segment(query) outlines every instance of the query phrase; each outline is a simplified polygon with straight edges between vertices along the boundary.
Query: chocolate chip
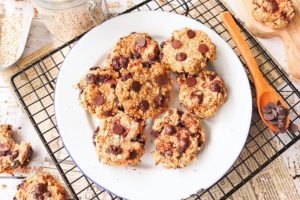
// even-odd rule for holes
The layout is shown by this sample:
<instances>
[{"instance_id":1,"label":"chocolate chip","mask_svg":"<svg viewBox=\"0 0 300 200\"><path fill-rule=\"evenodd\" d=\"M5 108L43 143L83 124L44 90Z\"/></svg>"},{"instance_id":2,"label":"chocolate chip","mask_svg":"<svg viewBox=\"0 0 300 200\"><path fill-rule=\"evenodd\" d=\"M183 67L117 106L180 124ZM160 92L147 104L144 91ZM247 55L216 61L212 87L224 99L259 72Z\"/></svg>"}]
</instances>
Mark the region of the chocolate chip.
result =
<instances>
[{"instance_id":1,"label":"chocolate chip","mask_svg":"<svg viewBox=\"0 0 300 200\"><path fill-rule=\"evenodd\" d=\"M164 105L165 101L165 97L163 95L159 94L154 98L154 102L157 107L162 107Z\"/></svg>"},{"instance_id":2,"label":"chocolate chip","mask_svg":"<svg viewBox=\"0 0 300 200\"><path fill-rule=\"evenodd\" d=\"M275 1L277 0L268 0L270 4L271 10L273 13L278 11L279 10L279 6L277 2Z\"/></svg>"},{"instance_id":3,"label":"chocolate chip","mask_svg":"<svg viewBox=\"0 0 300 200\"><path fill-rule=\"evenodd\" d=\"M188 148L190 143L189 138L185 137L183 138L181 138L179 139L180 153L184 153L187 148Z\"/></svg>"},{"instance_id":4,"label":"chocolate chip","mask_svg":"<svg viewBox=\"0 0 300 200\"><path fill-rule=\"evenodd\" d=\"M201 105L203 101L204 96L203 93L199 95L195 95L198 100L198 104Z\"/></svg>"},{"instance_id":5,"label":"chocolate chip","mask_svg":"<svg viewBox=\"0 0 300 200\"><path fill-rule=\"evenodd\" d=\"M139 108L144 112L146 112L149 108L150 106L147 100L142 100L139 104Z\"/></svg>"},{"instance_id":6,"label":"chocolate chip","mask_svg":"<svg viewBox=\"0 0 300 200\"><path fill-rule=\"evenodd\" d=\"M98 76L94 74L87 74L86 77L86 83L89 84L97 84L98 82Z\"/></svg>"},{"instance_id":7,"label":"chocolate chip","mask_svg":"<svg viewBox=\"0 0 300 200\"><path fill-rule=\"evenodd\" d=\"M220 92L221 90L221 85L220 81L216 81L214 82L210 85L210 87L211 91L216 92Z\"/></svg>"},{"instance_id":8,"label":"chocolate chip","mask_svg":"<svg viewBox=\"0 0 300 200\"><path fill-rule=\"evenodd\" d=\"M123 68L127 68L129 61L129 59L124 57L121 57L119 60L120 66Z\"/></svg>"},{"instance_id":9,"label":"chocolate chip","mask_svg":"<svg viewBox=\"0 0 300 200\"><path fill-rule=\"evenodd\" d=\"M101 83L105 83L111 79L112 79L112 76L108 74L104 74L102 75L98 75L97 80L97 82Z\"/></svg>"},{"instance_id":10,"label":"chocolate chip","mask_svg":"<svg viewBox=\"0 0 300 200\"><path fill-rule=\"evenodd\" d=\"M189 87L194 87L192 86L196 85L197 81L196 78L192 77L188 77L186 80L186 85Z\"/></svg>"},{"instance_id":11,"label":"chocolate chip","mask_svg":"<svg viewBox=\"0 0 300 200\"><path fill-rule=\"evenodd\" d=\"M146 45L146 41L145 38L141 37L137 38L136 38L135 42L136 46L140 47L144 47Z\"/></svg>"},{"instance_id":12,"label":"chocolate chip","mask_svg":"<svg viewBox=\"0 0 300 200\"><path fill-rule=\"evenodd\" d=\"M113 114L112 110L106 110L105 112L104 110L104 115L105 117L109 117L113 115Z\"/></svg>"},{"instance_id":13,"label":"chocolate chip","mask_svg":"<svg viewBox=\"0 0 300 200\"><path fill-rule=\"evenodd\" d=\"M151 66L151 62L144 62L142 63L143 67L150 68Z\"/></svg>"},{"instance_id":14,"label":"chocolate chip","mask_svg":"<svg viewBox=\"0 0 300 200\"><path fill-rule=\"evenodd\" d=\"M160 45L161 49L162 48L165 46L166 42L164 40Z\"/></svg>"},{"instance_id":15,"label":"chocolate chip","mask_svg":"<svg viewBox=\"0 0 300 200\"><path fill-rule=\"evenodd\" d=\"M160 132L158 131L152 130L151 132L151 136L152 135L157 138L160 134Z\"/></svg>"},{"instance_id":16,"label":"chocolate chip","mask_svg":"<svg viewBox=\"0 0 300 200\"><path fill-rule=\"evenodd\" d=\"M216 78L217 74L215 73L211 73L213 74L209 74L208 77L210 81L214 80Z\"/></svg>"},{"instance_id":17,"label":"chocolate chip","mask_svg":"<svg viewBox=\"0 0 300 200\"><path fill-rule=\"evenodd\" d=\"M145 139L141 133L140 133L136 135L131 139L131 142L137 142L144 145L145 143Z\"/></svg>"},{"instance_id":18,"label":"chocolate chip","mask_svg":"<svg viewBox=\"0 0 300 200\"><path fill-rule=\"evenodd\" d=\"M172 47L175 49L177 49L181 47L182 46L182 42L179 40L173 40L171 43Z\"/></svg>"},{"instance_id":19,"label":"chocolate chip","mask_svg":"<svg viewBox=\"0 0 300 200\"><path fill-rule=\"evenodd\" d=\"M124 127L120 124L116 123L113 125L113 133L117 134L118 135L123 135L125 131Z\"/></svg>"},{"instance_id":20,"label":"chocolate chip","mask_svg":"<svg viewBox=\"0 0 300 200\"><path fill-rule=\"evenodd\" d=\"M19 155L19 151L14 151L12 152L10 157L11 161L15 160Z\"/></svg>"},{"instance_id":21,"label":"chocolate chip","mask_svg":"<svg viewBox=\"0 0 300 200\"><path fill-rule=\"evenodd\" d=\"M266 113L263 115L265 120L270 121L275 119L275 117L273 113Z\"/></svg>"},{"instance_id":22,"label":"chocolate chip","mask_svg":"<svg viewBox=\"0 0 300 200\"><path fill-rule=\"evenodd\" d=\"M182 116L184 112L180 110L177 110L177 114L181 117Z\"/></svg>"},{"instance_id":23,"label":"chocolate chip","mask_svg":"<svg viewBox=\"0 0 300 200\"><path fill-rule=\"evenodd\" d=\"M119 62L120 58L120 57L117 56L113 58L112 57L112 61L113 69L117 71L121 69L120 60Z\"/></svg>"},{"instance_id":24,"label":"chocolate chip","mask_svg":"<svg viewBox=\"0 0 300 200\"><path fill-rule=\"evenodd\" d=\"M47 193L47 185L42 183L38 183L35 188L35 192L36 194L40 194L40 195L45 193L46 191Z\"/></svg>"},{"instance_id":25,"label":"chocolate chip","mask_svg":"<svg viewBox=\"0 0 300 200\"><path fill-rule=\"evenodd\" d=\"M22 184L21 182L18 186L17 184L17 190L21 189L22 187L23 189L24 183L23 181Z\"/></svg>"},{"instance_id":26,"label":"chocolate chip","mask_svg":"<svg viewBox=\"0 0 300 200\"><path fill-rule=\"evenodd\" d=\"M104 98L101 94L97 94L94 99L94 102L95 106L100 106L104 104L105 103L105 99Z\"/></svg>"},{"instance_id":27,"label":"chocolate chip","mask_svg":"<svg viewBox=\"0 0 300 200\"><path fill-rule=\"evenodd\" d=\"M297 133L295 132L299 131L299 127L295 124L291 122L290 123L288 129L289 132L292 133Z\"/></svg>"},{"instance_id":28,"label":"chocolate chip","mask_svg":"<svg viewBox=\"0 0 300 200\"><path fill-rule=\"evenodd\" d=\"M133 90L134 91L137 93L140 91L141 87L141 86L140 82L136 81L133 81L131 87Z\"/></svg>"},{"instance_id":29,"label":"chocolate chip","mask_svg":"<svg viewBox=\"0 0 300 200\"><path fill-rule=\"evenodd\" d=\"M19 165L20 167L20 163L21 164L19 160L15 160L15 161L11 163L11 167L14 169L18 167Z\"/></svg>"},{"instance_id":30,"label":"chocolate chip","mask_svg":"<svg viewBox=\"0 0 300 200\"><path fill-rule=\"evenodd\" d=\"M278 105L276 109L276 110L279 116L280 115L285 117L286 116L288 112L287 111L282 105Z\"/></svg>"},{"instance_id":31,"label":"chocolate chip","mask_svg":"<svg viewBox=\"0 0 300 200\"><path fill-rule=\"evenodd\" d=\"M134 52L133 54L133 58L137 59L141 58L141 54L138 52Z\"/></svg>"},{"instance_id":32,"label":"chocolate chip","mask_svg":"<svg viewBox=\"0 0 300 200\"><path fill-rule=\"evenodd\" d=\"M121 77L121 81L125 81L131 78L132 78L132 74L130 73L128 73L126 74Z\"/></svg>"},{"instance_id":33,"label":"chocolate chip","mask_svg":"<svg viewBox=\"0 0 300 200\"><path fill-rule=\"evenodd\" d=\"M205 44L200 44L198 47L198 51L201 53L205 53L209 51L209 49L207 45Z\"/></svg>"},{"instance_id":34,"label":"chocolate chip","mask_svg":"<svg viewBox=\"0 0 300 200\"><path fill-rule=\"evenodd\" d=\"M180 52L176 54L176 60L178 61L182 61L186 60L187 56L187 54L183 52Z\"/></svg>"},{"instance_id":35,"label":"chocolate chip","mask_svg":"<svg viewBox=\"0 0 300 200\"><path fill-rule=\"evenodd\" d=\"M3 143L0 143L0 158L1 156L5 156L9 153L9 149L10 150L8 145Z\"/></svg>"},{"instance_id":36,"label":"chocolate chip","mask_svg":"<svg viewBox=\"0 0 300 200\"><path fill-rule=\"evenodd\" d=\"M168 150L164 152L164 155L168 156L172 156L173 154L172 150Z\"/></svg>"},{"instance_id":37,"label":"chocolate chip","mask_svg":"<svg viewBox=\"0 0 300 200\"><path fill-rule=\"evenodd\" d=\"M117 155L121 154L123 151L121 147L122 146L117 145L119 146L111 145L108 147L108 152L112 154Z\"/></svg>"},{"instance_id":38,"label":"chocolate chip","mask_svg":"<svg viewBox=\"0 0 300 200\"><path fill-rule=\"evenodd\" d=\"M156 77L156 81L158 85L159 86L163 86L167 84L168 82L168 76L165 74L161 74L157 76Z\"/></svg>"},{"instance_id":39,"label":"chocolate chip","mask_svg":"<svg viewBox=\"0 0 300 200\"><path fill-rule=\"evenodd\" d=\"M187 33L188 38L191 39L195 37L196 35L196 33L192 30L188 30Z\"/></svg>"},{"instance_id":40,"label":"chocolate chip","mask_svg":"<svg viewBox=\"0 0 300 200\"><path fill-rule=\"evenodd\" d=\"M168 135L172 135L176 133L176 128L172 125L167 125L165 128L165 133Z\"/></svg>"},{"instance_id":41,"label":"chocolate chip","mask_svg":"<svg viewBox=\"0 0 300 200\"><path fill-rule=\"evenodd\" d=\"M101 68L96 66L95 67L91 67L90 70L91 71L93 71Z\"/></svg>"},{"instance_id":42,"label":"chocolate chip","mask_svg":"<svg viewBox=\"0 0 300 200\"><path fill-rule=\"evenodd\" d=\"M284 121L280 120L278 120L278 129L280 133L284 133L286 131Z\"/></svg>"},{"instance_id":43,"label":"chocolate chip","mask_svg":"<svg viewBox=\"0 0 300 200\"><path fill-rule=\"evenodd\" d=\"M182 127L180 128L185 128L186 127L184 122L180 121L181 122L178 122L177 126Z\"/></svg>"},{"instance_id":44,"label":"chocolate chip","mask_svg":"<svg viewBox=\"0 0 300 200\"><path fill-rule=\"evenodd\" d=\"M131 159L131 160L136 158L137 156L137 152L134 150L130 150L129 153L129 159Z\"/></svg>"}]
</instances>

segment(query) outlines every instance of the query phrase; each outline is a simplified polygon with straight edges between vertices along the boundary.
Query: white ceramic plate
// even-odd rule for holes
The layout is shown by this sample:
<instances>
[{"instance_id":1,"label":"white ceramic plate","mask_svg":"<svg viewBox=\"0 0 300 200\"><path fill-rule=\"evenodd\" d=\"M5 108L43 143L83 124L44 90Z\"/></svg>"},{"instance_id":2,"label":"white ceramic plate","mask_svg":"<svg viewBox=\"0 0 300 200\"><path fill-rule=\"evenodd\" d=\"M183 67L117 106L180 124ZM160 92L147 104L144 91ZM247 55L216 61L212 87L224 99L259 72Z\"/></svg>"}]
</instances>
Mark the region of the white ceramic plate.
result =
<instances>
[{"instance_id":1,"label":"white ceramic plate","mask_svg":"<svg viewBox=\"0 0 300 200\"><path fill-rule=\"evenodd\" d=\"M55 109L57 122L61 137L67 150L74 161L86 176L97 184L115 194L128 199L137 200L171 200L185 198L203 188L208 188L225 174L234 162L242 149L248 134L250 123L252 107L252 100L248 80L241 63L232 49L214 32L198 22L183 16L165 12L157 12L150 11L132 13L113 18L90 31L73 48L65 60L59 74L55 94ZM160 42L168 38L174 30L183 28L188 27L205 31L217 46L217 60L210 67L217 71L224 79L229 91L229 98L227 102L219 111L216 116L204 122L208 137L206 145L203 151L199 153L198 158L190 165L182 169L171 170L165 169L161 166L155 166L150 153L154 148L151 142L152 138L149 132L151 124L146 128L146 151L139 166L131 167L113 167L104 165L99 162L92 141L92 132L99 124L98 120L87 113L79 106L78 97L78 91L74 88L80 78L91 67L104 61L108 51L119 38L133 32L146 32ZM178 101L173 101L173 106L178 106ZM173 92L173 100L176 95L176 88Z\"/></svg>"}]
</instances>

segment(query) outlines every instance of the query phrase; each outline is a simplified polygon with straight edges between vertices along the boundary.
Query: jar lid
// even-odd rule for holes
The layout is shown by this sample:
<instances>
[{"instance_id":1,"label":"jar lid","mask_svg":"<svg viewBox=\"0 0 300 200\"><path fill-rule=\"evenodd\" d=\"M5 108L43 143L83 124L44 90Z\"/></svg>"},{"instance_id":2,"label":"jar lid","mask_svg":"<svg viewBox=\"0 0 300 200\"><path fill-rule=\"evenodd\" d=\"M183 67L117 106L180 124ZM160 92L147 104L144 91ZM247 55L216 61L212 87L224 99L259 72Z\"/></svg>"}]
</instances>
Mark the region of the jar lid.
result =
<instances>
[{"instance_id":1,"label":"jar lid","mask_svg":"<svg viewBox=\"0 0 300 200\"><path fill-rule=\"evenodd\" d=\"M64 9L68 9L82 4L87 2L89 0L33 0L34 4L35 4L41 7L48 9L53 9L57 10Z\"/></svg>"}]
</instances>

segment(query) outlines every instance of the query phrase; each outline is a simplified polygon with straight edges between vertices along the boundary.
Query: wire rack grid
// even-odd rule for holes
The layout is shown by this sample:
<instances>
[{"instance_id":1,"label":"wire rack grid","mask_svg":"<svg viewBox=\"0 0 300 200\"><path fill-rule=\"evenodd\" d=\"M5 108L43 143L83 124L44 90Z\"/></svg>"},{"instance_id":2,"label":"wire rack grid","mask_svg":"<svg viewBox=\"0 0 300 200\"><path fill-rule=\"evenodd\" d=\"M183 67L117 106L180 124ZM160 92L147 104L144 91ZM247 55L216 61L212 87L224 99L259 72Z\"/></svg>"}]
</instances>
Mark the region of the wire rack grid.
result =
<instances>
[{"instance_id":1,"label":"wire rack grid","mask_svg":"<svg viewBox=\"0 0 300 200\"><path fill-rule=\"evenodd\" d=\"M26 66L12 76L11 81L13 88L25 111L37 132L66 185L69 190L72 199L120 199L120 198L98 187L83 175L73 162L62 144L56 125L55 115L53 105L55 84L57 75L62 64L69 51L76 43L81 36L76 38ZM300 139L300 132L292 133L288 132L281 134L272 134L263 123L258 114L256 106L254 105L250 131L246 144L243 150L233 166L219 181L209 188L199 188L199 191L186 199L225 199L230 196L265 167L273 161L287 149ZM194 19L202 23L217 32L235 51L243 63L244 63L237 50L235 45L220 19L219 14L228 9L218 0L171 0L167 1L153 0L148 0L124 12L126 13L147 10L158 10L182 14ZM290 112L291 121L299 124L299 111L295 108L300 106L300 95L294 86L274 61L255 39L251 36L247 30L237 21L254 55L265 78L274 89L284 98ZM255 97L255 91L251 77L246 67L244 67L249 77L253 98Z\"/></svg>"}]
</instances>

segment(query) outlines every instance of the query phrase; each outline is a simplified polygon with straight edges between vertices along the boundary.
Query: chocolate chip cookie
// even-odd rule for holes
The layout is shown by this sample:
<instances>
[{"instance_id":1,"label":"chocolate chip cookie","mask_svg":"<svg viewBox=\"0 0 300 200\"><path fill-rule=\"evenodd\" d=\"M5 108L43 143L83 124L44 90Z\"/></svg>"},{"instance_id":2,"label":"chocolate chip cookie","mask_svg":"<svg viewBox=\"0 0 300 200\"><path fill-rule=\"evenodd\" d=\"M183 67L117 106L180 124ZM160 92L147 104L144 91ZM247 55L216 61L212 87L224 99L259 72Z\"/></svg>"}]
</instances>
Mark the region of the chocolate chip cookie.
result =
<instances>
[{"instance_id":1,"label":"chocolate chip cookie","mask_svg":"<svg viewBox=\"0 0 300 200\"><path fill-rule=\"evenodd\" d=\"M94 133L93 139L96 146L96 150L99 158L103 163L110 165L135 165L139 163L140 159L144 152L145 138L143 131L146 124L144 120L137 120L132 118L121 111L114 116L107 118L103 120L101 126L96 129Z\"/></svg>"},{"instance_id":2,"label":"chocolate chip cookie","mask_svg":"<svg viewBox=\"0 0 300 200\"><path fill-rule=\"evenodd\" d=\"M12 139L13 135L12 126L7 124L2 124L4 125L0 125L0 173L11 173L15 170L20 169L25 166L30 162L32 154L33 153L32 148L29 143L22 142L18 144Z\"/></svg>"},{"instance_id":3,"label":"chocolate chip cookie","mask_svg":"<svg viewBox=\"0 0 300 200\"><path fill-rule=\"evenodd\" d=\"M158 59L159 48L158 43L151 38L147 33L136 33L134 32L118 40L114 47L112 49L107 59L106 64L107 67L116 71L122 71L122 69L126 69L128 65L131 60L141 60L145 62L150 61L154 61Z\"/></svg>"},{"instance_id":4,"label":"chocolate chip cookie","mask_svg":"<svg viewBox=\"0 0 300 200\"><path fill-rule=\"evenodd\" d=\"M17 186L17 191L13 200L31 200L35 199L40 200L65 200L66 198L65 191L61 184L51 175L48 173L42 172L38 172L38 173L31 177L25 179L22 183Z\"/></svg>"},{"instance_id":5,"label":"chocolate chip cookie","mask_svg":"<svg viewBox=\"0 0 300 200\"><path fill-rule=\"evenodd\" d=\"M190 163L195 159L198 152L203 148L205 141L205 132L201 124L201 120L195 115L189 112L185 113L175 108L171 108L161 118L155 119L154 124L152 130L152 135L157 138L154 141L154 143L156 148L153 154L154 159L156 164L162 163L166 168L180 168L184 167Z\"/></svg>"},{"instance_id":6,"label":"chocolate chip cookie","mask_svg":"<svg viewBox=\"0 0 300 200\"><path fill-rule=\"evenodd\" d=\"M112 116L117 113L118 109L118 100L115 93L116 84L118 75L115 71L98 67L94 67L82 78L78 84L78 87L80 91L79 99L81 106L92 114L96 114L100 118Z\"/></svg>"},{"instance_id":7,"label":"chocolate chip cookie","mask_svg":"<svg viewBox=\"0 0 300 200\"><path fill-rule=\"evenodd\" d=\"M167 64L172 71L182 73L184 72L192 74L196 74L202 69L206 66L208 61L212 61L216 59L216 47L211 41L207 34L199 30L194 30L187 28L182 29L173 32L171 38L166 41L162 43L162 50L161 59L163 63Z\"/></svg>"},{"instance_id":8,"label":"chocolate chip cookie","mask_svg":"<svg viewBox=\"0 0 300 200\"><path fill-rule=\"evenodd\" d=\"M182 74L177 77L178 82L180 87L179 94L179 99L182 106L188 110L193 112L201 118L207 118L212 116L216 113L220 106L226 102L227 98L227 90L225 85L222 79L218 76L216 72L206 70L202 70L198 75L190 75Z\"/></svg>"},{"instance_id":9,"label":"chocolate chip cookie","mask_svg":"<svg viewBox=\"0 0 300 200\"><path fill-rule=\"evenodd\" d=\"M255 20L256 20L263 23L271 28L276 29L284 28L285 27L291 22L295 15L295 10L293 6L293 4L291 0L253 0L253 7L252 14Z\"/></svg>"},{"instance_id":10,"label":"chocolate chip cookie","mask_svg":"<svg viewBox=\"0 0 300 200\"><path fill-rule=\"evenodd\" d=\"M145 119L154 116L163 112L167 109L170 99L171 83L170 74L165 65L158 62L148 62L136 61L129 64L128 69L128 73L123 75L117 82L116 93L121 105L123 106L125 113L135 118L140 118Z\"/></svg>"}]
</instances>

